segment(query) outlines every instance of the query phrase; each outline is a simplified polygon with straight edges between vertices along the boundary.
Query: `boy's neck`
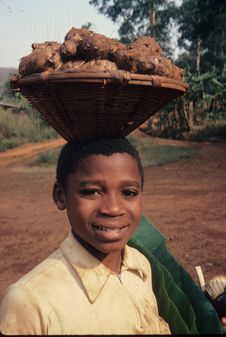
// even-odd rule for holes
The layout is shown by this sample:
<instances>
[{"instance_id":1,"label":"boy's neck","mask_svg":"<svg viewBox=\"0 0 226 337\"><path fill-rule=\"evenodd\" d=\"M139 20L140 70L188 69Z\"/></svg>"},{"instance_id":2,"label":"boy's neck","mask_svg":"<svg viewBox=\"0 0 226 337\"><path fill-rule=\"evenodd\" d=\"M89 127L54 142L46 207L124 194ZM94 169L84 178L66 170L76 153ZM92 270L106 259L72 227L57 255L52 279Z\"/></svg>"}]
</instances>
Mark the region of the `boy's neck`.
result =
<instances>
[{"instance_id":1,"label":"boy's neck","mask_svg":"<svg viewBox=\"0 0 226 337\"><path fill-rule=\"evenodd\" d=\"M121 252L114 252L109 254L105 254L105 256L101 259L102 258L98 258L105 266L115 273L118 274L121 272L121 267L123 256L123 251Z\"/></svg>"},{"instance_id":2,"label":"boy's neck","mask_svg":"<svg viewBox=\"0 0 226 337\"><path fill-rule=\"evenodd\" d=\"M72 232L74 236L85 249L89 251L90 255L91 254L99 260L108 268L112 271L118 274L119 274L121 270L121 266L123 257L123 249L122 251L118 251L107 254L99 251L95 248L85 241L75 233L72 230Z\"/></svg>"}]
</instances>

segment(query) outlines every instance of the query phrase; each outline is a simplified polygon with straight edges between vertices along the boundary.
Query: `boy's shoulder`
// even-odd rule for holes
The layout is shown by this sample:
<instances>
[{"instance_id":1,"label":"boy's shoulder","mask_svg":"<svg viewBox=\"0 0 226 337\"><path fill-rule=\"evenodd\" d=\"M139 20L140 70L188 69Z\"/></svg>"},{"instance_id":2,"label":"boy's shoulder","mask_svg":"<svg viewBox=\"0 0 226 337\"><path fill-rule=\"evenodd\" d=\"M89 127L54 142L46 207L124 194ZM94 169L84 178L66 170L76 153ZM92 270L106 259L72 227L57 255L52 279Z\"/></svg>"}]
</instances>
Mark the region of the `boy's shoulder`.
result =
<instances>
[{"instance_id":1,"label":"boy's shoulder","mask_svg":"<svg viewBox=\"0 0 226 337\"><path fill-rule=\"evenodd\" d=\"M143 270L146 274L152 273L151 272L151 266L149 261L148 260L139 250L128 245L126 245L125 248L126 260L129 256L129 262L132 266L133 264L135 268Z\"/></svg>"},{"instance_id":2,"label":"boy's shoulder","mask_svg":"<svg viewBox=\"0 0 226 337\"><path fill-rule=\"evenodd\" d=\"M129 253L132 257L137 259L138 261L146 263L149 263L148 259L136 248L132 247L128 245L126 245L126 249L130 252Z\"/></svg>"},{"instance_id":3,"label":"boy's shoulder","mask_svg":"<svg viewBox=\"0 0 226 337\"><path fill-rule=\"evenodd\" d=\"M59 290L61 277L64 273L65 267L60 249L58 249L43 261L35 267L33 269L7 288L3 294L0 303L0 329L5 320L7 323L10 316L19 314L22 316L29 313L26 311L33 311L34 316L38 311L37 307L42 307L44 313L48 294L53 297L54 289Z\"/></svg>"},{"instance_id":4,"label":"boy's shoulder","mask_svg":"<svg viewBox=\"0 0 226 337\"><path fill-rule=\"evenodd\" d=\"M5 293L11 293L11 295L18 294L25 292L32 293L39 292L40 287L45 284L46 287L50 286L54 280L59 278L60 274L63 274L65 267L63 261L63 253L58 249L54 252L44 260L37 265L30 271L19 279L9 287L6 289Z\"/></svg>"}]
</instances>

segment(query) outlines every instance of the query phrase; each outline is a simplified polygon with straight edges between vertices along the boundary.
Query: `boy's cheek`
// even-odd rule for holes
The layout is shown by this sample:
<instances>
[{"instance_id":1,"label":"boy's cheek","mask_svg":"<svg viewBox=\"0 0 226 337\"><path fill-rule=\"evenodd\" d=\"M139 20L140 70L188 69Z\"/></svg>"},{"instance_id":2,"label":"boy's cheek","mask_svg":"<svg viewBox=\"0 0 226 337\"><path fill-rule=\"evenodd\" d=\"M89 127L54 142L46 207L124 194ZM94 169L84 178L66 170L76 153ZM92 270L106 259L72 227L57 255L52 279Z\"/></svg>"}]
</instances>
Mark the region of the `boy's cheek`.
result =
<instances>
[{"instance_id":1,"label":"boy's cheek","mask_svg":"<svg viewBox=\"0 0 226 337\"><path fill-rule=\"evenodd\" d=\"M135 202L134 204L131 204L130 211L134 219L135 218L139 223L142 213L142 199L140 199L139 202Z\"/></svg>"}]
</instances>

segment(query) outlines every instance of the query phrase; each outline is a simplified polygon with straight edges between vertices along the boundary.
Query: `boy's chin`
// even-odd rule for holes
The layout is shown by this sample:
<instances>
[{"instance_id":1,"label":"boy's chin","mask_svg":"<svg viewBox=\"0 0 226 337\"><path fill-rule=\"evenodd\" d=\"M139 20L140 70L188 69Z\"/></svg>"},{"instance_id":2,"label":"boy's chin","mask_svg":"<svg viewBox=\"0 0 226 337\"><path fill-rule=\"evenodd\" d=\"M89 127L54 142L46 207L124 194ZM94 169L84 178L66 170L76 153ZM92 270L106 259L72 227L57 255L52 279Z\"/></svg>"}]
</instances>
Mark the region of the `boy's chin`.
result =
<instances>
[{"instance_id":1,"label":"boy's chin","mask_svg":"<svg viewBox=\"0 0 226 337\"><path fill-rule=\"evenodd\" d=\"M102 256L108 255L112 253L114 253L121 252L124 248L128 241L124 240L108 242L100 242L90 243L86 241L77 234L73 232L73 234L75 237L85 249L87 249L90 253L96 257L100 258Z\"/></svg>"},{"instance_id":2,"label":"boy's chin","mask_svg":"<svg viewBox=\"0 0 226 337\"><path fill-rule=\"evenodd\" d=\"M121 252L124 248L127 242L123 243L115 242L116 243L110 242L112 243L105 243L98 246L94 248L101 253L107 255L113 253Z\"/></svg>"},{"instance_id":3,"label":"boy's chin","mask_svg":"<svg viewBox=\"0 0 226 337\"><path fill-rule=\"evenodd\" d=\"M122 252L124 248L127 243L128 242L122 241L116 241L114 242L106 242L93 245L89 244L88 243L89 247L90 248L86 247L92 254L93 255L97 257L103 255L103 256L111 254L113 254L121 253L121 250Z\"/></svg>"}]
</instances>

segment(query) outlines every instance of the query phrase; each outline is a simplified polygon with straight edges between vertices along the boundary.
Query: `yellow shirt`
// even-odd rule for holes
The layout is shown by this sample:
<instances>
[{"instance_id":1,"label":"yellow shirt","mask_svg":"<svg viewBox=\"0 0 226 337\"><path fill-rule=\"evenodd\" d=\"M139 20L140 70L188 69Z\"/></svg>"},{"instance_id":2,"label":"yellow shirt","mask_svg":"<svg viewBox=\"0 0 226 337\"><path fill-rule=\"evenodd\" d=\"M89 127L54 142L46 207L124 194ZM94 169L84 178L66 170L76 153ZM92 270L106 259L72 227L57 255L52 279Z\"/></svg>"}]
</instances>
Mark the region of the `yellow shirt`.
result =
<instances>
[{"instance_id":1,"label":"yellow shirt","mask_svg":"<svg viewBox=\"0 0 226 337\"><path fill-rule=\"evenodd\" d=\"M120 277L105 266L85 249L73 236L71 231L68 236L57 250L34 269L8 288L0 306L0 331L4 334L40 334L44 335L53 334L151 334L170 333L166 322L159 317L156 301L151 284L151 272L150 265L147 259L135 249L128 246L125 247Z\"/></svg>"}]
</instances>

